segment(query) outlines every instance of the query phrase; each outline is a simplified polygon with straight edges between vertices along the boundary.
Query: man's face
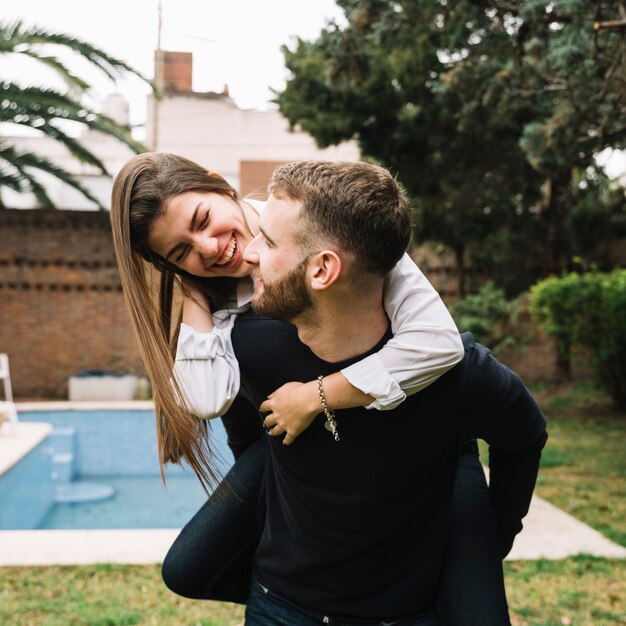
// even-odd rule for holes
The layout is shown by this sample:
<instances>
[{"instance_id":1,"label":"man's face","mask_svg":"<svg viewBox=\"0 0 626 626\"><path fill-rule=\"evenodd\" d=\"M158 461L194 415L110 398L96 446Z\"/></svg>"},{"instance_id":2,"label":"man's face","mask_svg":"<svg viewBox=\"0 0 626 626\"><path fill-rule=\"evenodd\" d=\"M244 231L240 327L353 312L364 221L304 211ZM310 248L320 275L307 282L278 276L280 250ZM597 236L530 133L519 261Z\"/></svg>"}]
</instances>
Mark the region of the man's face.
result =
<instances>
[{"instance_id":1,"label":"man's face","mask_svg":"<svg viewBox=\"0 0 626 626\"><path fill-rule=\"evenodd\" d=\"M260 232L245 249L244 260L256 267L254 273L258 280L252 303L253 308L257 313L285 321L291 321L312 305L306 282L306 275L309 259L299 247L295 235L299 223L300 203L270 195L259 221Z\"/></svg>"}]
</instances>

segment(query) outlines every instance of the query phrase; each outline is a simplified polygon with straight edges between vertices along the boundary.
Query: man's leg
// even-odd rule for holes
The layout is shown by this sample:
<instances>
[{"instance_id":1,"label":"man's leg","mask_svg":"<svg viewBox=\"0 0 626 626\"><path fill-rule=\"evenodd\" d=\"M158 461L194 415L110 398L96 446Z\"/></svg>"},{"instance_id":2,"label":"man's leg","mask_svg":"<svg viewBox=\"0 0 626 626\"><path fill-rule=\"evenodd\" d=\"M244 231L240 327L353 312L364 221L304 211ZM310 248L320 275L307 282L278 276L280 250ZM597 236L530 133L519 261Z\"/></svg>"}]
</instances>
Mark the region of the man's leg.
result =
<instances>
[{"instance_id":1,"label":"man's leg","mask_svg":"<svg viewBox=\"0 0 626 626\"><path fill-rule=\"evenodd\" d=\"M438 597L438 605L445 626L508 626L510 622L504 584L498 523L490 499L484 473L476 452L465 452L460 455L449 520L449 532Z\"/></svg>"}]
</instances>

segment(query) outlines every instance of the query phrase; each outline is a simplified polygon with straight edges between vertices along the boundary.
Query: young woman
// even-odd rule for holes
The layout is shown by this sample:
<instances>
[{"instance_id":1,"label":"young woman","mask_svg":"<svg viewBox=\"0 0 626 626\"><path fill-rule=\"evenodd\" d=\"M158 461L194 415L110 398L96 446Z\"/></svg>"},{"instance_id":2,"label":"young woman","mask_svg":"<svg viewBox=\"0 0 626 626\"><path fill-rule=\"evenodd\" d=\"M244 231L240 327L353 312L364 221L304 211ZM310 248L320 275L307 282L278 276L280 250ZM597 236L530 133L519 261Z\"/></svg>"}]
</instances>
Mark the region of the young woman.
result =
<instances>
[{"instance_id":1,"label":"young woman","mask_svg":"<svg viewBox=\"0 0 626 626\"><path fill-rule=\"evenodd\" d=\"M147 153L133 158L121 170L114 183L111 215L116 256L134 331L153 387L161 465L186 459L205 487L214 486L217 480L205 421L198 420L224 414L233 403L239 389L239 373L229 336L237 315L248 306L254 286L242 252L257 232L259 204L241 199L222 177L176 155ZM365 406L376 409L393 408L409 394L426 387L461 359L463 351L458 332L439 296L406 254L386 281L385 305L395 337L376 354L323 380L329 409ZM185 596L245 601L246 578L255 538L255 511L263 460L261 423L239 423L236 418L225 424L236 460L231 474L240 494L211 499L182 532L163 565L167 585ZM266 413L265 424L288 445L321 411L316 381L286 385L275 391L260 408ZM506 610L498 549L490 551L489 578L491 605L499 604L497 621L489 621L484 610L477 624L502 624ZM456 567L452 562L447 568L456 578L444 587L451 590L472 567ZM475 474L464 492L475 488L485 495L484 478ZM182 301L182 315L173 317L176 284ZM466 615L448 623L471 624ZM495 546L498 528L485 543ZM453 559L464 551L459 544ZM470 587L471 577L460 586Z\"/></svg>"}]
</instances>

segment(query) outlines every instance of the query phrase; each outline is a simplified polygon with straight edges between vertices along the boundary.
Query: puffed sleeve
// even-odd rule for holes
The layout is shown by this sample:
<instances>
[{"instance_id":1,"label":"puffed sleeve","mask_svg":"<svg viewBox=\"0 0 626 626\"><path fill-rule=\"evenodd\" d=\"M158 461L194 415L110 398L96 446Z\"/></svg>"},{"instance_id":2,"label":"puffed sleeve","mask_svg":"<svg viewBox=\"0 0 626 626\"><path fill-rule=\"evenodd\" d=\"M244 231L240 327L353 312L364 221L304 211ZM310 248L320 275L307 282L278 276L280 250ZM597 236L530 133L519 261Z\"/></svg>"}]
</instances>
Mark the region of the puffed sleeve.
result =
<instances>
[{"instance_id":1,"label":"puffed sleeve","mask_svg":"<svg viewBox=\"0 0 626 626\"><path fill-rule=\"evenodd\" d=\"M384 306L391 323L394 336L381 350L340 371L352 385L376 399L366 408L384 410L394 409L409 395L422 390L463 359L464 350L457 327L439 295L409 256L405 254L395 267L388 275L385 282Z\"/></svg>"},{"instance_id":2,"label":"puffed sleeve","mask_svg":"<svg viewBox=\"0 0 626 626\"><path fill-rule=\"evenodd\" d=\"M231 315L229 320L207 333L199 332L185 324L181 324L174 368L174 375L186 398L188 407L192 413L203 419L208 419L223 415L229 409L239 390L240 384L239 366L234 354L231 339L231 333L236 315Z\"/></svg>"}]
</instances>

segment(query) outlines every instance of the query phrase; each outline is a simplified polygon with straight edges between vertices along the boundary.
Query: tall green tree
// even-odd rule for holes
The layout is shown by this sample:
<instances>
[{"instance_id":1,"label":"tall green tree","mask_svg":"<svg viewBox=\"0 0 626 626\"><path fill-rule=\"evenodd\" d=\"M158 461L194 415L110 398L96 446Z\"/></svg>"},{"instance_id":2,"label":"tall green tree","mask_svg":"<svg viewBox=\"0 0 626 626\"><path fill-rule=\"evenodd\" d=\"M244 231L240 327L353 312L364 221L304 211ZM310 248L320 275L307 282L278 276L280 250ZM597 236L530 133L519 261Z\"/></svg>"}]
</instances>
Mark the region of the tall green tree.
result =
<instances>
[{"instance_id":1,"label":"tall green tree","mask_svg":"<svg viewBox=\"0 0 626 626\"><path fill-rule=\"evenodd\" d=\"M347 25L329 24L315 42L297 40L294 49L282 48L291 76L275 100L291 125L310 133L321 147L356 138L364 155L395 170L416 202L416 238L440 241L455 251L459 270L459 294L463 295L465 284L464 270L468 247L483 253L484 264L495 258L509 277L508 292L520 291L538 276L567 266L574 250L569 213L589 188L585 178L599 178L593 155L608 146L623 147L626 136L624 98L625 31L620 28L594 28L594 23L619 18L621 2L590 3L585 0L422 0L336 0L346 13Z\"/></svg>"},{"instance_id":2,"label":"tall green tree","mask_svg":"<svg viewBox=\"0 0 626 626\"><path fill-rule=\"evenodd\" d=\"M65 130L68 122L76 122L116 138L136 152L145 151L146 147L133 139L129 128L121 125L109 117L95 111L85 104L85 97L91 84L72 72L66 63L59 58L58 50L70 51L82 57L113 81L126 74L132 74L148 82L143 76L127 64L85 41L59 33L51 32L37 26L27 27L20 21L12 23L0 23L0 56L25 55L49 68L62 78L66 89L55 89L31 85L24 85L13 81L0 79L0 172L0 192L3 186L22 193L33 193L42 208L53 208L54 204L37 176L37 171L49 174L76 189L102 209L101 203L72 174L45 157L32 152L18 149L2 134L2 128L11 128L5 124L25 126L35 129L61 143L80 161L93 166L106 175L107 170L99 158ZM1 192L0 208L3 208Z\"/></svg>"}]
</instances>

